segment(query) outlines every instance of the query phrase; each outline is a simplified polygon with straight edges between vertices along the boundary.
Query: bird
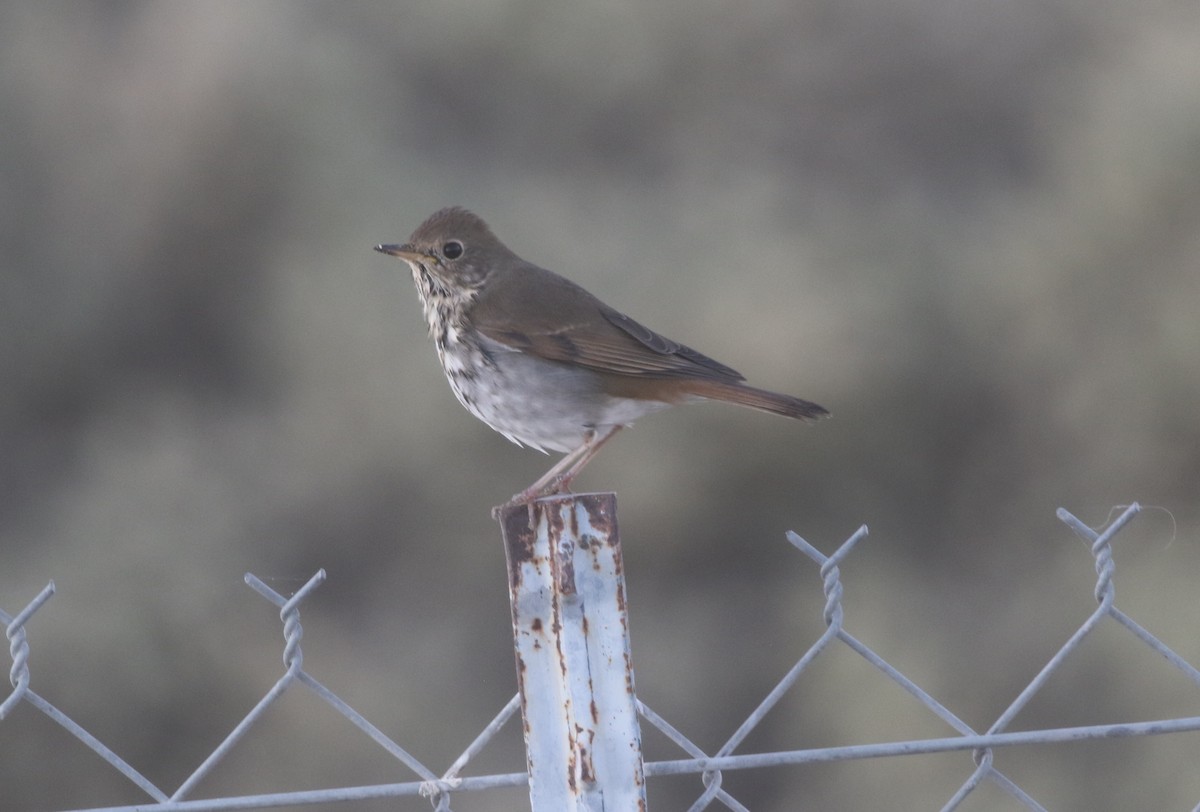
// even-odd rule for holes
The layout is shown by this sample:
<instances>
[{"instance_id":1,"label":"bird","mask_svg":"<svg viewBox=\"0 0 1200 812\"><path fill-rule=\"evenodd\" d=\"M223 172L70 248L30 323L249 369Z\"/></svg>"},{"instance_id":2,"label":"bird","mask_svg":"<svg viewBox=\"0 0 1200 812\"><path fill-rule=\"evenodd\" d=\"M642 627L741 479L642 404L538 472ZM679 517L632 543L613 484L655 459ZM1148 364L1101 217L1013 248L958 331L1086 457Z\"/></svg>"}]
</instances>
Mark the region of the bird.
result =
<instances>
[{"instance_id":1,"label":"bird","mask_svg":"<svg viewBox=\"0 0 1200 812\"><path fill-rule=\"evenodd\" d=\"M828 416L829 412L816 403L748 385L737 371L691 348L652 331L564 277L522 259L497 238L482 218L460 206L441 209L424 220L404 244L379 244L374 250L403 260L410 268L441 366L456 397L469 412L514 443L546 452L566 452L563 458L534 483L497 509L568 491L573 480L609 439L639 418L685 402L720 401L809 422Z\"/></svg>"}]
</instances>

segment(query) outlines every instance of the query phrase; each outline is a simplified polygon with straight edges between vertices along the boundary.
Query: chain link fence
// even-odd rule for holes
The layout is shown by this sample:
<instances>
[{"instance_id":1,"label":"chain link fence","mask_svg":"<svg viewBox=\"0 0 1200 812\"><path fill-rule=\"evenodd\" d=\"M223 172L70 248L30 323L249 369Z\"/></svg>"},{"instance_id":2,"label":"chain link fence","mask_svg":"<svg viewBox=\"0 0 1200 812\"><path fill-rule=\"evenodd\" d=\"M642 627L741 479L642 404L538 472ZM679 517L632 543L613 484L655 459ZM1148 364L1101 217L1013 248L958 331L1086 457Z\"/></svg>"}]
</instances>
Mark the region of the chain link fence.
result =
<instances>
[{"instance_id":1,"label":"chain link fence","mask_svg":"<svg viewBox=\"0 0 1200 812\"><path fill-rule=\"evenodd\" d=\"M725 787L724 776L731 771L755 768L785 769L796 766L967 751L960 786L944 801L943 810L962 809L985 786L1002 792L1016 809L1047 810L1076 808L1070 799L1041 797L995 765L997 750L1118 738L1160 736L1200 730L1200 715L1013 731L1013 721L1098 627L1107 625L1135 639L1147 658L1161 658L1196 687L1196 707L1200 709L1200 671L1116 606L1112 541L1140 510L1134 503L1100 533L1061 509L1058 518L1089 545L1096 572L1094 595L1098 605L986 729L976 729L851 633L845 617L853 599L845 594L839 568L868 534L864 526L827 556L795 533L788 533L790 543L816 566L824 598L824 633L808 647L747 718L717 748L707 751L639 699L636 705L642 721L678 747L680 758L646 762L643 773L650 782L665 776L695 775L696 791L690 809L749 809ZM232 810L343 803L373 799L424 796L438 812L449 812L459 796L528 785L526 772L469 775L473 760L513 718L521 708L520 695L510 699L449 766L439 770L419 760L304 668L299 607L326 578L320 570L290 597L284 597L250 573L245 583L278 609L284 636L283 674L217 747L173 791L159 786L35 690L26 624L55 594L52 582L14 616L0 611L10 645L12 690L0 704L0 723L25 703L68 732L128 780L144 798L130 805L103 807L108 812L143 810ZM407 781L303 791L196 799L197 787L224 760L233 758L236 744L286 692L309 692L330 706L396 761L411 778ZM752 732L818 659L838 646L855 654L908 694L948 729L943 737L754 753L740 752ZM45 755L46 770L54 771L54 753ZM795 798L795 808L805 808L805 798ZM911 808L898 797L894 807ZM1200 812L1200 798L1195 798L1193 812Z\"/></svg>"}]
</instances>

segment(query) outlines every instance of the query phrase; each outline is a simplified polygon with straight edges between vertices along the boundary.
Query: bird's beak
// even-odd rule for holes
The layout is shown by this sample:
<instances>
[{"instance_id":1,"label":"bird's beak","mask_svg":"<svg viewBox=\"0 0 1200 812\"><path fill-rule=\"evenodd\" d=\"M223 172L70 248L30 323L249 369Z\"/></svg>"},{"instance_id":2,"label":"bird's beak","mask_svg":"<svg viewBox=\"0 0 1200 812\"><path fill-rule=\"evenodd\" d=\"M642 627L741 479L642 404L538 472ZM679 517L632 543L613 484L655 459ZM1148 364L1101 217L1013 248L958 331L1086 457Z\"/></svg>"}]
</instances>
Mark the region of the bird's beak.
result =
<instances>
[{"instance_id":1,"label":"bird's beak","mask_svg":"<svg viewBox=\"0 0 1200 812\"><path fill-rule=\"evenodd\" d=\"M419 263L423 264L429 262L430 258L423 253L418 251L408 244L392 245L381 245L375 246L375 250L389 255L397 257L409 263Z\"/></svg>"}]
</instances>

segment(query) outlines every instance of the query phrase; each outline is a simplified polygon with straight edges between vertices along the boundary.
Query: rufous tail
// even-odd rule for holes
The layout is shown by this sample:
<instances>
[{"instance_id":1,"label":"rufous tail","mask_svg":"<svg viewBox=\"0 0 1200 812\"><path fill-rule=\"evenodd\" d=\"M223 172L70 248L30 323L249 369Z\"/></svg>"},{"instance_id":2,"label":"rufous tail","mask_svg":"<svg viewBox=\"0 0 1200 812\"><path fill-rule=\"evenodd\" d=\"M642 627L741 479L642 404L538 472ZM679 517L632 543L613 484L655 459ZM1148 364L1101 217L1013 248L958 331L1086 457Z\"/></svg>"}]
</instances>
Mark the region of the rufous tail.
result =
<instances>
[{"instance_id":1,"label":"rufous tail","mask_svg":"<svg viewBox=\"0 0 1200 812\"><path fill-rule=\"evenodd\" d=\"M696 381L694 386L688 386L691 393L704 398L731 403L791 418L813 421L831 414L822 406L799 398L756 388L738 383L710 380Z\"/></svg>"}]
</instances>

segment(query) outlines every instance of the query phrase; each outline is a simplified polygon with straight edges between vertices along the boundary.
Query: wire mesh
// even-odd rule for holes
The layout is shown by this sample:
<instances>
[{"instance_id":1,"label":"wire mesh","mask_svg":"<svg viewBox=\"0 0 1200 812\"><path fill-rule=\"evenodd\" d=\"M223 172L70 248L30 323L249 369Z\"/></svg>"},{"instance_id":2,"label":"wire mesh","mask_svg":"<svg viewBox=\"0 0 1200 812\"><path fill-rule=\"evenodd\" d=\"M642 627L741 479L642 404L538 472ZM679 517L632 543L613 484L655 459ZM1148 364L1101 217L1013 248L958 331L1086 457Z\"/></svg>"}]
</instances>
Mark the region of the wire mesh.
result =
<instances>
[{"instance_id":1,"label":"wire mesh","mask_svg":"<svg viewBox=\"0 0 1200 812\"><path fill-rule=\"evenodd\" d=\"M645 777L698 774L701 788L690 810L703 810L717 804L732 811L749 809L722 786L727 771L964 751L972 751L974 767L941 808L954 811L984 785L998 789L1027 810L1050 809L994 765L996 749L1116 738L1154 736L1200 730L1200 715L1127 722L1011 731L1012 722L1097 627L1108 622L1127 633L1200 689L1200 671L1116 606L1112 541L1141 510L1135 503L1099 533L1062 508L1057 517L1089 545L1097 577L1094 590L1097 606L985 730L975 729L846 629L845 593L839 568L868 534L863 526L828 556L794 533L787 534L791 544L817 566L824 598L824 631L718 748L708 753L639 699L639 716L681 750L682 758L646 763ZM421 762L303 668L301 605L326 578L320 570L289 598L281 595L250 573L245 583L279 610L284 640L282 675L233 729L174 791L161 788L33 689L26 624L55 594L53 581L13 617L0 610L9 642L11 691L0 703L0 722L25 702L66 730L147 796L147 803L96 808L89 812L131 812L135 810L230 810L325 804L368 799L425 796L438 812L449 812L454 795L528 785L525 772L467 776L462 774L521 707L515 695L441 773ZM406 782L203 799L191 798L199 782L221 763L270 706L288 691L308 691L329 705L414 776ZM817 659L838 645L845 647L906 692L953 732L944 737L755 753L736 752Z\"/></svg>"}]
</instances>

